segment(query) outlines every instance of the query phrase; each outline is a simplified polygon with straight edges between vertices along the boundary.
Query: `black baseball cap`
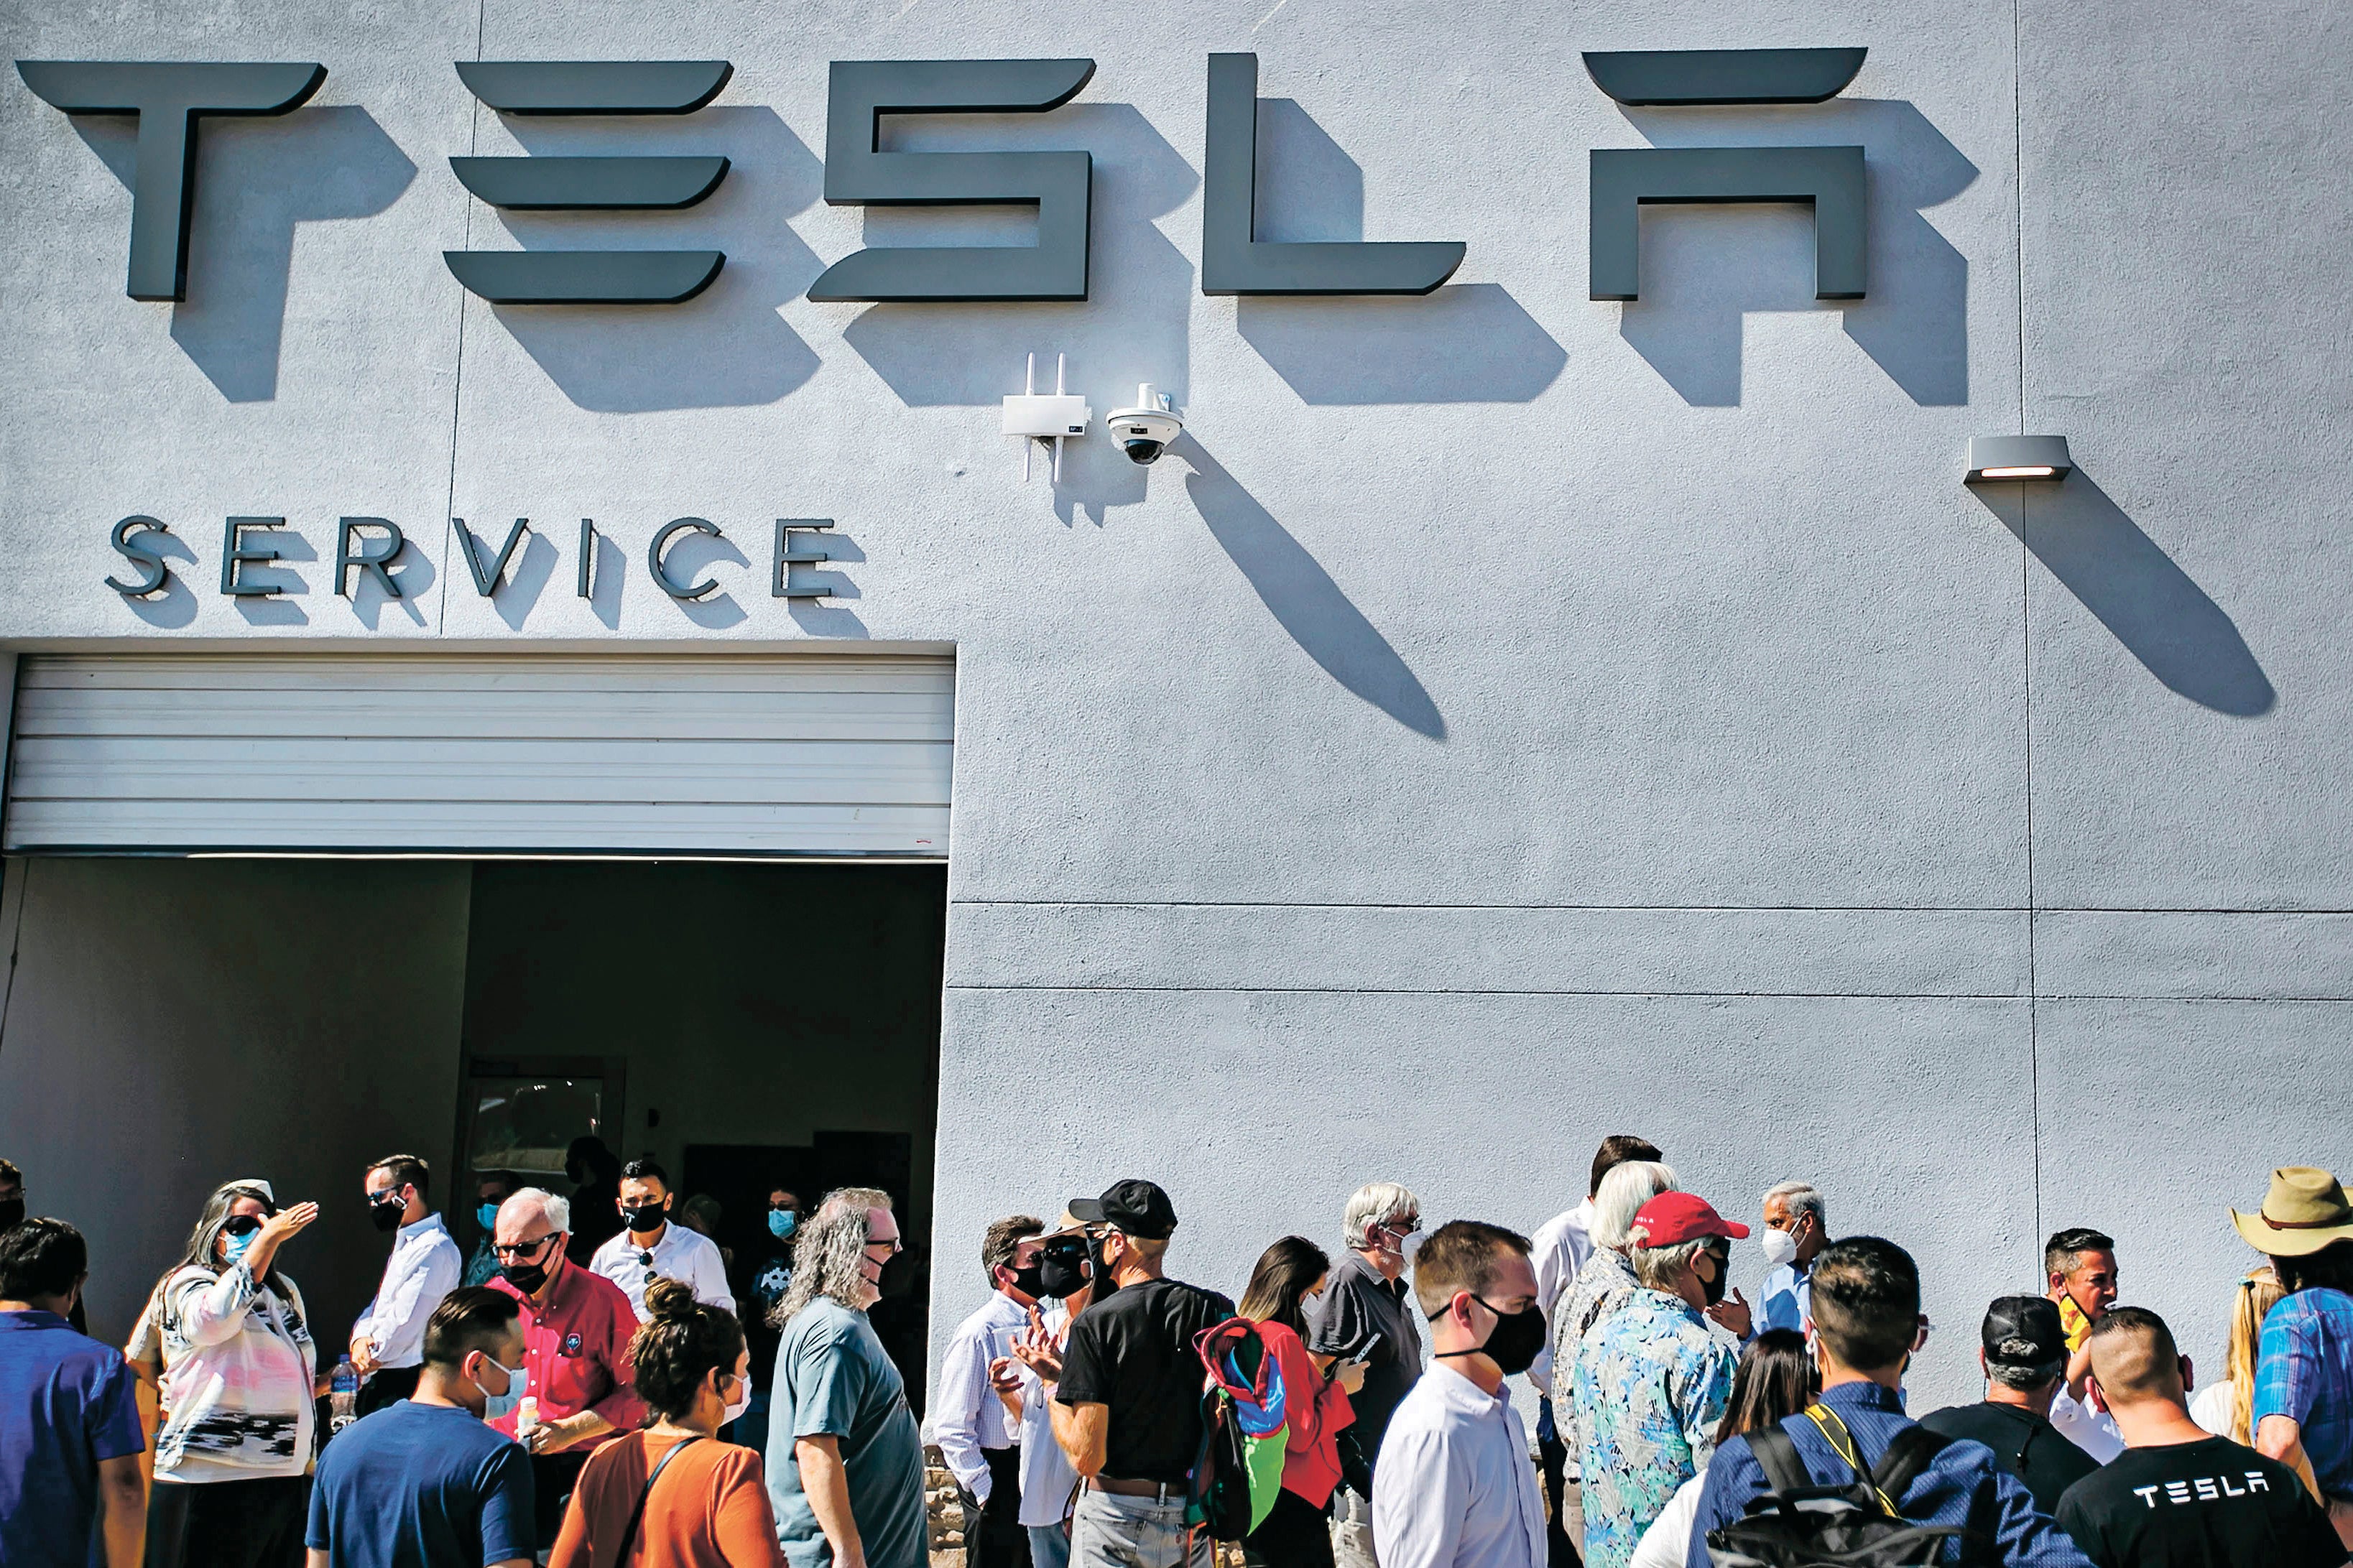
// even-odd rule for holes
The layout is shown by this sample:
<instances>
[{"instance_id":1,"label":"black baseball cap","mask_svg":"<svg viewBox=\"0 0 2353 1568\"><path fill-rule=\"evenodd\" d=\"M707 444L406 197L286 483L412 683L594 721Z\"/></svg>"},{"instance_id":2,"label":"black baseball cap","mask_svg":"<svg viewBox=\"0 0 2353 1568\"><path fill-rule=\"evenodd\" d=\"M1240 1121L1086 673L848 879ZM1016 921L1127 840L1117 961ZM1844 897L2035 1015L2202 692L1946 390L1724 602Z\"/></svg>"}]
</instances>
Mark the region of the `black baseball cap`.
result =
<instances>
[{"instance_id":1,"label":"black baseball cap","mask_svg":"<svg viewBox=\"0 0 2353 1568\"><path fill-rule=\"evenodd\" d=\"M1167 1240L1177 1225L1176 1215L1166 1192L1155 1184L1142 1179L1128 1179L1114 1183L1096 1199L1074 1198L1068 1205L1070 1215L1083 1223L1105 1223L1132 1237L1146 1240Z\"/></svg>"},{"instance_id":2,"label":"black baseball cap","mask_svg":"<svg viewBox=\"0 0 2353 1568\"><path fill-rule=\"evenodd\" d=\"M2058 1307L2046 1298L2039 1296L2012 1296L1993 1300L1982 1323L1981 1342L1989 1363L2021 1369L2063 1368L2069 1355Z\"/></svg>"}]
</instances>

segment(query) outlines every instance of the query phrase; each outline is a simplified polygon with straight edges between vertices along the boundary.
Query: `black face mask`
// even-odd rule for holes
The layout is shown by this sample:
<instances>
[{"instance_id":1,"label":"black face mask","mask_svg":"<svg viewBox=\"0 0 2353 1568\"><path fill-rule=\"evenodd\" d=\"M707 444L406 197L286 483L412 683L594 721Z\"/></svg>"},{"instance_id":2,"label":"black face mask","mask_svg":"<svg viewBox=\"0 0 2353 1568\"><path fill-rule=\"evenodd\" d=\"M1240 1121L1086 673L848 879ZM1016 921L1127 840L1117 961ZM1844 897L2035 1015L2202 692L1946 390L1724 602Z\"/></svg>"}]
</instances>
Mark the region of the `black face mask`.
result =
<instances>
[{"instance_id":1,"label":"black face mask","mask_svg":"<svg viewBox=\"0 0 2353 1568\"><path fill-rule=\"evenodd\" d=\"M666 1220L666 1210L660 1203L654 1203L622 1208L621 1212L629 1230L638 1234L647 1234L658 1229Z\"/></svg>"},{"instance_id":2,"label":"black face mask","mask_svg":"<svg viewBox=\"0 0 2353 1568\"><path fill-rule=\"evenodd\" d=\"M1545 1322L1543 1311L1533 1304L1520 1313L1504 1314L1480 1298L1472 1297L1498 1319L1485 1343L1472 1349L1441 1353L1440 1358L1484 1353L1493 1361L1505 1377L1524 1373L1532 1365L1544 1342Z\"/></svg>"},{"instance_id":3,"label":"black face mask","mask_svg":"<svg viewBox=\"0 0 2353 1568\"><path fill-rule=\"evenodd\" d=\"M1031 1294L1062 1300L1084 1289L1089 1282L1087 1245L1078 1237L1060 1237L1047 1244L1036 1267L1039 1282L1034 1291L1024 1282L1020 1288Z\"/></svg>"},{"instance_id":4,"label":"black face mask","mask_svg":"<svg viewBox=\"0 0 2353 1568\"><path fill-rule=\"evenodd\" d=\"M0 1201L0 1232L13 1228L24 1221L26 1205L21 1197Z\"/></svg>"},{"instance_id":5,"label":"black face mask","mask_svg":"<svg viewBox=\"0 0 2353 1568\"><path fill-rule=\"evenodd\" d=\"M383 1233L388 1233L399 1228L405 1213L405 1203L396 1198L387 1201L372 1201L370 1205L370 1218L375 1229Z\"/></svg>"},{"instance_id":6,"label":"black face mask","mask_svg":"<svg viewBox=\"0 0 2353 1568\"><path fill-rule=\"evenodd\" d=\"M1710 1250L1707 1254L1714 1266L1714 1277L1703 1282L1704 1298L1707 1305L1713 1306L1721 1302L1725 1297L1728 1282L1728 1258Z\"/></svg>"},{"instance_id":7,"label":"black face mask","mask_svg":"<svg viewBox=\"0 0 2353 1568\"><path fill-rule=\"evenodd\" d=\"M547 1266L542 1263L522 1264L506 1263L501 1265L499 1271L501 1277L525 1297L533 1296L546 1283L549 1272Z\"/></svg>"},{"instance_id":8,"label":"black face mask","mask_svg":"<svg viewBox=\"0 0 2353 1568\"><path fill-rule=\"evenodd\" d=\"M1013 1289L1035 1300L1048 1294L1044 1286L1042 1263L1034 1263L1030 1266L1014 1271Z\"/></svg>"}]
</instances>

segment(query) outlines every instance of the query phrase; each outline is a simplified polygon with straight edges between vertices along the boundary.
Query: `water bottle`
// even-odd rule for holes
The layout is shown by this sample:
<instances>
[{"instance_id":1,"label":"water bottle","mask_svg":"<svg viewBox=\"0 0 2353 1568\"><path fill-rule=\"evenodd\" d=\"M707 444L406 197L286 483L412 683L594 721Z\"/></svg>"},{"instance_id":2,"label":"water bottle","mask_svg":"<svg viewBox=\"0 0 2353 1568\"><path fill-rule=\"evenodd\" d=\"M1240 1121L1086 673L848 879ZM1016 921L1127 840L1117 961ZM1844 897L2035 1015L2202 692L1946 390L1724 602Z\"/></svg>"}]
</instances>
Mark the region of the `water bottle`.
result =
<instances>
[{"instance_id":1,"label":"water bottle","mask_svg":"<svg viewBox=\"0 0 2353 1568\"><path fill-rule=\"evenodd\" d=\"M358 1373L350 1357L346 1354L338 1363L331 1378L330 1410L330 1434L338 1433L352 1423L356 1414L355 1405L360 1384Z\"/></svg>"},{"instance_id":2,"label":"water bottle","mask_svg":"<svg viewBox=\"0 0 2353 1568\"><path fill-rule=\"evenodd\" d=\"M517 1408L516 1442L528 1444L532 1430L539 1425L538 1401L535 1396L526 1394L519 1401Z\"/></svg>"}]
</instances>

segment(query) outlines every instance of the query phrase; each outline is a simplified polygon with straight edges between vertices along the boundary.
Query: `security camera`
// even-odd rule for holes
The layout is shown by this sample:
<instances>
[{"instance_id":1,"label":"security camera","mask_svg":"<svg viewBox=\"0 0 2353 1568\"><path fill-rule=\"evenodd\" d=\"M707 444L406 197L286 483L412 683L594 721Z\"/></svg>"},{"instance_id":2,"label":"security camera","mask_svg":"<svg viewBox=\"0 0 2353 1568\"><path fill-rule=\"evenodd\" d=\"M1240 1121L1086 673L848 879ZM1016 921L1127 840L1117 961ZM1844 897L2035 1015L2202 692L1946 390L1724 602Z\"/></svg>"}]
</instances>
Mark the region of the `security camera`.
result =
<instances>
[{"instance_id":1,"label":"security camera","mask_svg":"<svg viewBox=\"0 0 2353 1568\"><path fill-rule=\"evenodd\" d=\"M1167 446L1182 433L1185 423L1167 396L1157 392L1152 384L1140 384L1136 406L1113 410L1106 418L1111 436L1119 442L1127 457L1137 465L1150 465L1158 459Z\"/></svg>"}]
</instances>

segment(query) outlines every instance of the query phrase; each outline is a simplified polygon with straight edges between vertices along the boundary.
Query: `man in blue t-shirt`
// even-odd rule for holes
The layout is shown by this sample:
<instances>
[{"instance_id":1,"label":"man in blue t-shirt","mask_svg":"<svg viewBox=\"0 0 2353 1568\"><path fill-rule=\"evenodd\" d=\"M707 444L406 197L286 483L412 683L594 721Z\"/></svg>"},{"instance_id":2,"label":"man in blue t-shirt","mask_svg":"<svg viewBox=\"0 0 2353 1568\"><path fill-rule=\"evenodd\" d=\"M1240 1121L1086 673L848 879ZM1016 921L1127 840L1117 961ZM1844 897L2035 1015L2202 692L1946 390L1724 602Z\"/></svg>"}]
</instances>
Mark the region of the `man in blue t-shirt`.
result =
<instances>
[{"instance_id":1,"label":"man in blue t-shirt","mask_svg":"<svg viewBox=\"0 0 2353 1568\"><path fill-rule=\"evenodd\" d=\"M73 1331L67 1320L87 1274L87 1247L78 1230L59 1219L35 1217L0 1234L0 1562L11 1568L82 1568L98 1560L110 1568L137 1568L142 1547L145 1498L138 1463L144 1443L135 1400L135 1383L120 1352ZM104 1556L92 1552L95 1530Z\"/></svg>"},{"instance_id":2,"label":"man in blue t-shirt","mask_svg":"<svg viewBox=\"0 0 2353 1568\"><path fill-rule=\"evenodd\" d=\"M429 1319L422 1342L423 1363L415 1394L357 1421L333 1438L320 1459L308 1521L309 1568L528 1568L535 1552L533 1479L527 1451L484 1423L505 1414L525 1392L524 1345L516 1298L483 1286L451 1290Z\"/></svg>"}]
</instances>

